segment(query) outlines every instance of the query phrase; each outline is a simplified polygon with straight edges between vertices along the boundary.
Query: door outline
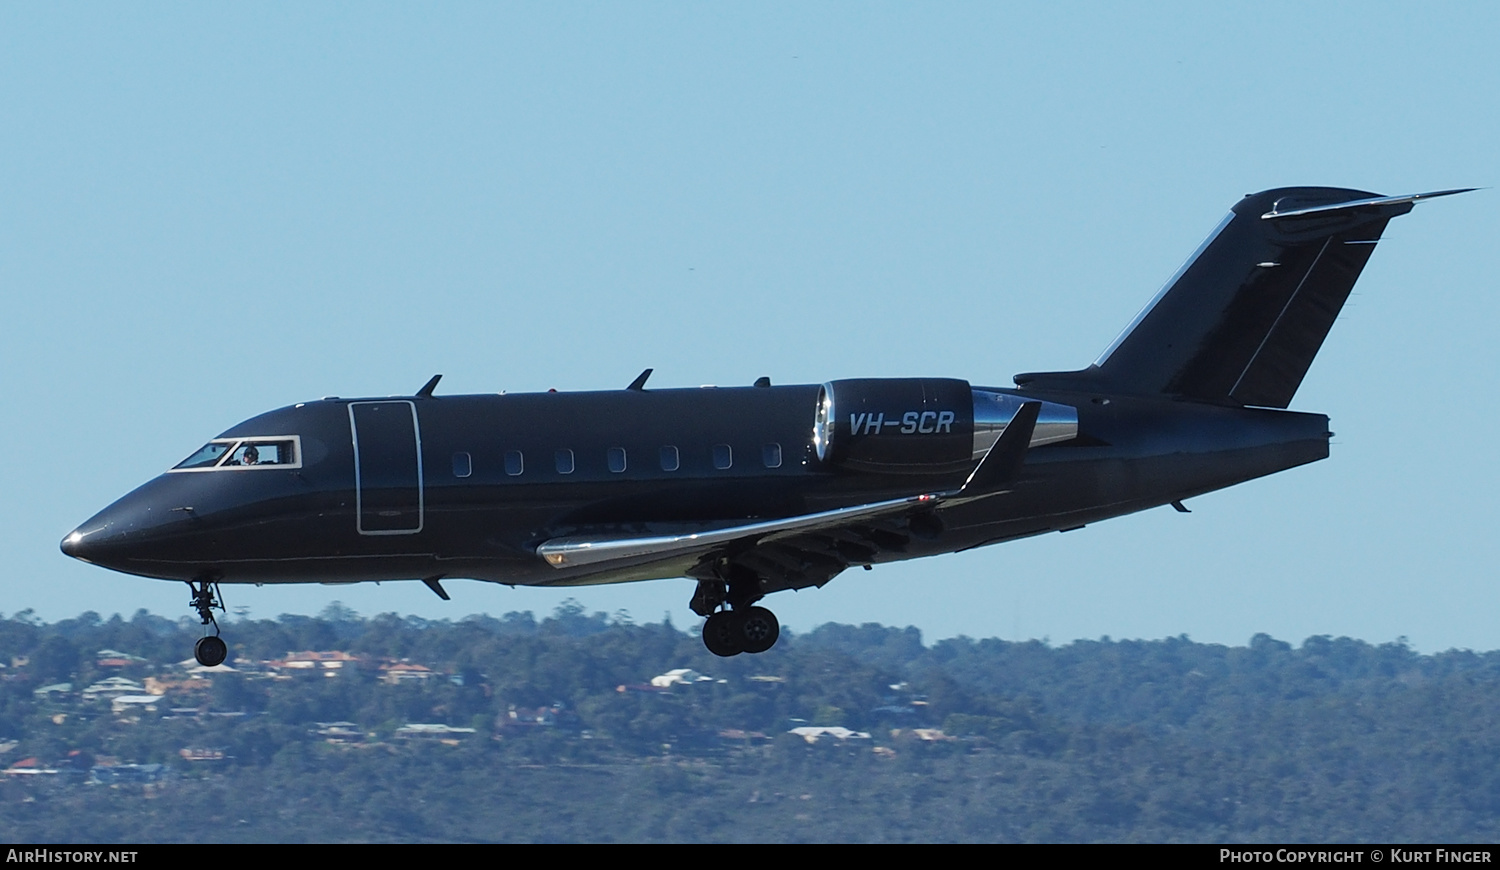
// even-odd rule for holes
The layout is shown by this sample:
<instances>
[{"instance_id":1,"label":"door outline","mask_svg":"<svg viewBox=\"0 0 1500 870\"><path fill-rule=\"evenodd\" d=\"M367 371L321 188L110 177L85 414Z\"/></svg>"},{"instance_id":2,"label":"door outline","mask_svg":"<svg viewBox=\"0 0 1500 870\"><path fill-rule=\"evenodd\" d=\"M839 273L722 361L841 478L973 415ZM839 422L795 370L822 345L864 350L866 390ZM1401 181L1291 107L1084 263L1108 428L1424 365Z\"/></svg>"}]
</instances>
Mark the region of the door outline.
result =
<instances>
[{"instance_id":1,"label":"door outline","mask_svg":"<svg viewBox=\"0 0 1500 870\"><path fill-rule=\"evenodd\" d=\"M358 534L368 536L405 535L421 533L425 525L425 490L421 446L420 426L414 401L392 399L355 402L349 402L348 409L354 458L354 467L356 502L356 529ZM354 412L355 406L376 405L392 405L405 404L410 410L411 415L416 477L417 503L417 527L408 529L368 530L364 528L363 493L360 457L359 435Z\"/></svg>"}]
</instances>

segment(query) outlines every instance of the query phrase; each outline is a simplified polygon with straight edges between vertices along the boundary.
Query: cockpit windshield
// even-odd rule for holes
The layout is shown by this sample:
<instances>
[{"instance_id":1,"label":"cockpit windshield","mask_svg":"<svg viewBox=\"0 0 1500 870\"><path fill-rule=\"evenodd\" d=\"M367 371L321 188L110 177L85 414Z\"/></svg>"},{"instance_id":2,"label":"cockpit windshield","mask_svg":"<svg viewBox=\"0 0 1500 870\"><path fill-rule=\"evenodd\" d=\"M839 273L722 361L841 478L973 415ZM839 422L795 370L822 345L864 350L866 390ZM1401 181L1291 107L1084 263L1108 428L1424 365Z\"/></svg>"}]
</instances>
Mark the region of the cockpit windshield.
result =
<instances>
[{"instance_id":1,"label":"cockpit windshield","mask_svg":"<svg viewBox=\"0 0 1500 870\"><path fill-rule=\"evenodd\" d=\"M300 436L271 436L265 437L214 439L170 470L175 472L186 471L210 471L261 468L295 468L301 466Z\"/></svg>"},{"instance_id":2,"label":"cockpit windshield","mask_svg":"<svg viewBox=\"0 0 1500 870\"><path fill-rule=\"evenodd\" d=\"M211 467L217 464L224 454L234 446L234 442L210 442L183 461L175 466L173 470L181 470Z\"/></svg>"}]
</instances>

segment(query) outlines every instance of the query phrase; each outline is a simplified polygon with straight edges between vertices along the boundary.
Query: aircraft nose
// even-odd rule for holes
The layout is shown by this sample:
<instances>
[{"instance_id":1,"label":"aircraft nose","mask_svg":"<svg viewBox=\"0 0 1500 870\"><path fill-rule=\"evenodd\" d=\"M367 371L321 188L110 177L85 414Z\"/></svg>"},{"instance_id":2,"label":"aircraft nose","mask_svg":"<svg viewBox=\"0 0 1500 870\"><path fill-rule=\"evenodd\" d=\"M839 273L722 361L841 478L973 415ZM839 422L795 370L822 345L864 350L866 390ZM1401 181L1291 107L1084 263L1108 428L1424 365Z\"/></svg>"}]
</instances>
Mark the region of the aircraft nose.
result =
<instances>
[{"instance_id":1,"label":"aircraft nose","mask_svg":"<svg viewBox=\"0 0 1500 870\"><path fill-rule=\"evenodd\" d=\"M111 535L107 527L90 529L80 526L60 541L61 552L69 557L111 568L109 556L115 548L110 545L118 543L118 535Z\"/></svg>"},{"instance_id":2,"label":"aircraft nose","mask_svg":"<svg viewBox=\"0 0 1500 870\"><path fill-rule=\"evenodd\" d=\"M162 535L169 532L177 517L185 516L169 509L170 497L164 498L161 484L148 484L120 499L83 523L62 539L59 546L63 554L99 566L130 573L142 573L150 570L146 563L155 562L160 555Z\"/></svg>"},{"instance_id":3,"label":"aircraft nose","mask_svg":"<svg viewBox=\"0 0 1500 870\"><path fill-rule=\"evenodd\" d=\"M61 540L60 549L65 555L85 561L89 561L86 555L85 535L80 531L76 529Z\"/></svg>"},{"instance_id":4,"label":"aircraft nose","mask_svg":"<svg viewBox=\"0 0 1500 870\"><path fill-rule=\"evenodd\" d=\"M60 543L60 549L67 556L104 567L116 567L115 563L119 557L126 554L122 551L122 534L114 522L99 522L97 518L70 532Z\"/></svg>"}]
</instances>

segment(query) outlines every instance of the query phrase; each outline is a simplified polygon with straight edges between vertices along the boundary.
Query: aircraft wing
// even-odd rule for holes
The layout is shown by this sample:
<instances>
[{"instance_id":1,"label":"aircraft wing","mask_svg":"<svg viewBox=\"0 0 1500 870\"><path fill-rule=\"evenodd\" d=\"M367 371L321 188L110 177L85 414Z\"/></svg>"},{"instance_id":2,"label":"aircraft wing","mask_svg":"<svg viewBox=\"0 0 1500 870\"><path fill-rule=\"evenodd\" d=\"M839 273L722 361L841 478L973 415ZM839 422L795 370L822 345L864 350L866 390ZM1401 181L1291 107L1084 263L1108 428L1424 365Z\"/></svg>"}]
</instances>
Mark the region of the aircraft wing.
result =
<instances>
[{"instance_id":1,"label":"aircraft wing","mask_svg":"<svg viewBox=\"0 0 1500 870\"><path fill-rule=\"evenodd\" d=\"M961 487L953 491L927 493L794 516L655 535L609 533L568 535L548 539L536 547L536 553L555 569L580 569L583 574L614 574L623 579L635 579L632 570L660 564L670 576L693 573L693 568L723 559L755 571L770 588L798 588L822 584L852 564L869 564L881 550L902 551L912 536L941 528L933 512L939 507L1001 494L1020 472L1042 403L1026 402Z\"/></svg>"},{"instance_id":2,"label":"aircraft wing","mask_svg":"<svg viewBox=\"0 0 1500 870\"><path fill-rule=\"evenodd\" d=\"M910 511L925 506L935 506L942 496L935 494L924 494L915 496L778 519L759 521L710 530L670 535L646 536L604 536L574 535L549 539L536 548L536 552L555 568L594 566L653 557L663 558L708 551L738 543L768 543L807 533L838 528Z\"/></svg>"}]
</instances>

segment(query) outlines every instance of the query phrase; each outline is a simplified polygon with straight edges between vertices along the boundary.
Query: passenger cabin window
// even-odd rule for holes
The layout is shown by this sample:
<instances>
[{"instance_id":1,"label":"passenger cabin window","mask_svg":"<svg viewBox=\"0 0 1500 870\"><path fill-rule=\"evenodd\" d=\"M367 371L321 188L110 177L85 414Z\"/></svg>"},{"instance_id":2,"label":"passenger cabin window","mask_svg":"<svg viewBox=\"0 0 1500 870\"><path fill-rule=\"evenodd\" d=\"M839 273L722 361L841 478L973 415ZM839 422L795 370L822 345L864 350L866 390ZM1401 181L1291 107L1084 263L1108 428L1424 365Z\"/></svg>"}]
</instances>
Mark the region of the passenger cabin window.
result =
<instances>
[{"instance_id":1,"label":"passenger cabin window","mask_svg":"<svg viewBox=\"0 0 1500 870\"><path fill-rule=\"evenodd\" d=\"M668 445L660 448L660 464L663 471L675 471L679 469L680 465L680 458L677 446Z\"/></svg>"},{"instance_id":2,"label":"passenger cabin window","mask_svg":"<svg viewBox=\"0 0 1500 870\"><path fill-rule=\"evenodd\" d=\"M568 449L560 449L555 452L555 459L556 469L559 474L570 474L574 472L575 468L574 455L572 450Z\"/></svg>"},{"instance_id":3,"label":"passenger cabin window","mask_svg":"<svg viewBox=\"0 0 1500 870\"><path fill-rule=\"evenodd\" d=\"M505 453L505 471L508 476L518 476L522 474L524 470L524 464L522 452L518 450L510 450Z\"/></svg>"},{"instance_id":4,"label":"passenger cabin window","mask_svg":"<svg viewBox=\"0 0 1500 870\"><path fill-rule=\"evenodd\" d=\"M454 452L452 459L452 463L453 473L456 478L466 478L472 475L472 460L471 455L467 452Z\"/></svg>"},{"instance_id":5,"label":"passenger cabin window","mask_svg":"<svg viewBox=\"0 0 1500 870\"><path fill-rule=\"evenodd\" d=\"M256 469L301 468L300 436L274 436L266 437L215 439L170 470L175 471L207 471Z\"/></svg>"},{"instance_id":6,"label":"passenger cabin window","mask_svg":"<svg viewBox=\"0 0 1500 870\"><path fill-rule=\"evenodd\" d=\"M779 468L782 464L782 452L780 443L770 443L763 445L762 452L763 465L767 468Z\"/></svg>"},{"instance_id":7,"label":"passenger cabin window","mask_svg":"<svg viewBox=\"0 0 1500 870\"><path fill-rule=\"evenodd\" d=\"M713 464L716 469L722 470L729 469L732 465L732 449L730 445L726 444L717 444L713 446L712 454Z\"/></svg>"},{"instance_id":8,"label":"passenger cabin window","mask_svg":"<svg viewBox=\"0 0 1500 870\"><path fill-rule=\"evenodd\" d=\"M607 452L607 458L609 471L615 473L621 473L625 471L627 466L627 458L625 449L621 447L610 447Z\"/></svg>"}]
</instances>

